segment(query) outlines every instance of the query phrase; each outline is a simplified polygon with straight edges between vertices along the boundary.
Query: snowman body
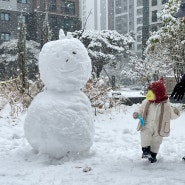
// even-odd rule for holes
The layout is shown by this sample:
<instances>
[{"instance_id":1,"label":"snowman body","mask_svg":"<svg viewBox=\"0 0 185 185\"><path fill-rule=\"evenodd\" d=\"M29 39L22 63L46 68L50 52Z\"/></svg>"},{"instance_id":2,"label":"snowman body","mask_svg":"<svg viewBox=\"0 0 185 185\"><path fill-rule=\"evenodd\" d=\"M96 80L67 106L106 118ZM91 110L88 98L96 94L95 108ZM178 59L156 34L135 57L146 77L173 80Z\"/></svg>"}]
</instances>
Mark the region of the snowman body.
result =
<instances>
[{"instance_id":1,"label":"snowman body","mask_svg":"<svg viewBox=\"0 0 185 185\"><path fill-rule=\"evenodd\" d=\"M93 143L94 132L93 119L90 102L85 94L80 90L89 78L91 71L91 61L85 48L81 42L77 39L71 38L63 38L62 40L52 41L44 45L39 56L39 67L41 78L46 87L47 90L38 94L34 99L29 107L24 126L25 136L32 147L42 153L46 153L50 156L58 158L65 156L68 152L77 153L87 151L89 150Z\"/></svg>"}]
</instances>

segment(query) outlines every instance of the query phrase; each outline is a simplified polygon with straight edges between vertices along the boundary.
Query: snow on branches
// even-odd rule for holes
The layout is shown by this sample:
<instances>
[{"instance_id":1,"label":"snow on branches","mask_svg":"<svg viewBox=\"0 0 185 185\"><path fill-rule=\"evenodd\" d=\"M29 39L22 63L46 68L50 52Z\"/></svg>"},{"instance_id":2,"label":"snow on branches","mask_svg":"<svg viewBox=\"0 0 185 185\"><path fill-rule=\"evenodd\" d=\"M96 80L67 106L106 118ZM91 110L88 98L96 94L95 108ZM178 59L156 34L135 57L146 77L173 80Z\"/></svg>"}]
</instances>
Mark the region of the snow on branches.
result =
<instances>
[{"instance_id":1,"label":"snow on branches","mask_svg":"<svg viewBox=\"0 0 185 185\"><path fill-rule=\"evenodd\" d=\"M152 64L153 62L152 68L154 68L159 71L164 73L160 75L169 75L174 73L176 77L177 81L178 81L182 74L184 74L185 70L184 66L185 64L185 57L184 59L185 53L185 20L183 19L177 19L173 17L174 13L176 12L179 7L181 1L179 0L169 0L165 5L165 6L160 15L163 25L157 32L153 32L147 43L147 47L145 51L146 59Z\"/></svg>"}]
</instances>

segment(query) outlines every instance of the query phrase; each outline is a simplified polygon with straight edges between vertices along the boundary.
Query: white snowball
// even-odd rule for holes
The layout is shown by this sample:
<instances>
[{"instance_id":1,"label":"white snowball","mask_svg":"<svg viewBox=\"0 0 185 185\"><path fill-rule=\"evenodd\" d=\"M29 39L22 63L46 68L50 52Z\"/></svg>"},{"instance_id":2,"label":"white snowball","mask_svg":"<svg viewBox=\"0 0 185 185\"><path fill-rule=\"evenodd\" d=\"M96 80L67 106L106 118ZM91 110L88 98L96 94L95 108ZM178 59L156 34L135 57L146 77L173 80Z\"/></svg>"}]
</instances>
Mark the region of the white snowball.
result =
<instances>
[{"instance_id":1,"label":"white snowball","mask_svg":"<svg viewBox=\"0 0 185 185\"><path fill-rule=\"evenodd\" d=\"M77 39L74 38L70 39L65 38L65 39L54 41L49 42L44 45L41 52L40 51L39 60L39 66L41 78L47 88L47 89L51 89L61 91L65 91L78 90L83 87L89 78L90 77L91 69L91 61L86 49L82 43Z\"/></svg>"},{"instance_id":2,"label":"white snowball","mask_svg":"<svg viewBox=\"0 0 185 185\"><path fill-rule=\"evenodd\" d=\"M92 145L94 133L93 120L90 102L85 94L79 90L75 92L65 93L50 91L46 91L41 93L37 95L29 107L24 126L25 134L28 141L32 146L34 148L40 152L48 154L52 157L60 158L65 155L69 152L79 152L88 151Z\"/></svg>"}]
</instances>

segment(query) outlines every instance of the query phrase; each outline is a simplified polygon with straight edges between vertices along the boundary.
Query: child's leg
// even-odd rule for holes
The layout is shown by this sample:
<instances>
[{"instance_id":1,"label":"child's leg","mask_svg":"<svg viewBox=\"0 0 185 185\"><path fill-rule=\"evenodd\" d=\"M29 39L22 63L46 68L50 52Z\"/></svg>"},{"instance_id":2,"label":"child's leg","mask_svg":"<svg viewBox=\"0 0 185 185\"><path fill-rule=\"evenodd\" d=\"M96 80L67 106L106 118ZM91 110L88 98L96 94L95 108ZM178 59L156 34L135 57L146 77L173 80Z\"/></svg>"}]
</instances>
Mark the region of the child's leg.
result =
<instances>
[{"instance_id":1,"label":"child's leg","mask_svg":"<svg viewBox=\"0 0 185 185\"><path fill-rule=\"evenodd\" d=\"M157 157L157 153L159 152L159 149L163 139L162 137L158 135L154 135L151 142L151 158L150 156L149 160L151 163L155 163L157 160L156 155Z\"/></svg>"},{"instance_id":2,"label":"child's leg","mask_svg":"<svg viewBox=\"0 0 185 185\"><path fill-rule=\"evenodd\" d=\"M142 158L149 158L150 156L150 147L152 136L151 132L149 128L146 127L142 129L140 133L141 139L141 143L143 154L142 153Z\"/></svg>"},{"instance_id":3,"label":"child's leg","mask_svg":"<svg viewBox=\"0 0 185 185\"><path fill-rule=\"evenodd\" d=\"M144 147L151 146L152 137L152 133L150 129L146 127L142 129L140 133L141 141L141 146Z\"/></svg>"},{"instance_id":4,"label":"child's leg","mask_svg":"<svg viewBox=\"0 0 185 185\"><path fill-rule=\"evenodd\" d=\"M152 138L151 145L151 151L154 153L158 153L159 151L159 149L163 139L162 137L158 135L154 135Z\"/></svg>"}]
</instances>

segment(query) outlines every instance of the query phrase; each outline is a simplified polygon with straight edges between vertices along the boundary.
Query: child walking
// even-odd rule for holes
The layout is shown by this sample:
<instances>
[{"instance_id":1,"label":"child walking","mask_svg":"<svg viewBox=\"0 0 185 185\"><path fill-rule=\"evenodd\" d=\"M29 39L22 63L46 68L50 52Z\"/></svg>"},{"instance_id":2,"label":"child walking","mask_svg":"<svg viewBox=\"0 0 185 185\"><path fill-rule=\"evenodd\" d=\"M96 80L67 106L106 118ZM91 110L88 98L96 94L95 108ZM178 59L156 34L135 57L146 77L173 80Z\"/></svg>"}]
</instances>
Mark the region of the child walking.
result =
<instances>
[{"instance_id":1,"label":"child walking","mask_svg":"<svg viewBox=\"0 0 185 185\"><path fill-rule=\"evenodd\" d=\"M172 108L170 104L170 102L166 93L166 89L163 80L163 78L158 79L160 80L151 83L148 87L148 91L146 95L146 98L137 109L133 114L134 119L140 118L140 121L138 125L137 130L140 131L141 143L142 150L143 154L142 153L142 158L148 158L148 160L152 163L156 162L157 160L156 156L159 151L160 146L162 142L163 138L169 136L170 132L170 119L175 119L179 117L180 113L178 109L176 108Z\"/></svg>"}]
</instances>

